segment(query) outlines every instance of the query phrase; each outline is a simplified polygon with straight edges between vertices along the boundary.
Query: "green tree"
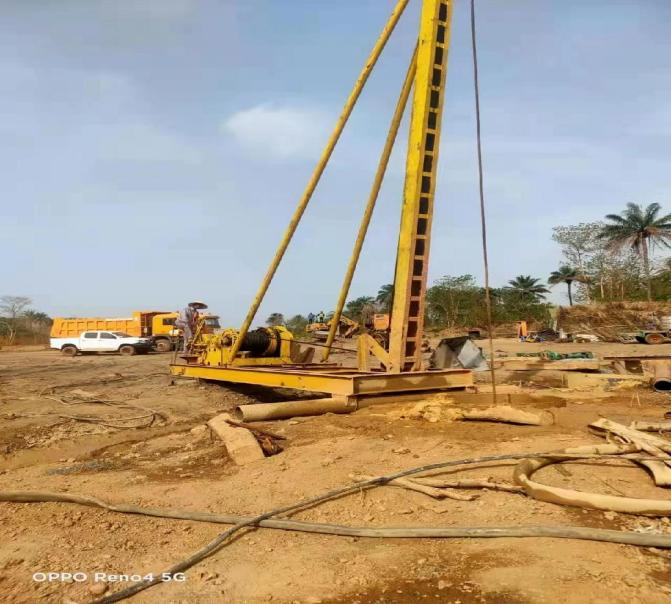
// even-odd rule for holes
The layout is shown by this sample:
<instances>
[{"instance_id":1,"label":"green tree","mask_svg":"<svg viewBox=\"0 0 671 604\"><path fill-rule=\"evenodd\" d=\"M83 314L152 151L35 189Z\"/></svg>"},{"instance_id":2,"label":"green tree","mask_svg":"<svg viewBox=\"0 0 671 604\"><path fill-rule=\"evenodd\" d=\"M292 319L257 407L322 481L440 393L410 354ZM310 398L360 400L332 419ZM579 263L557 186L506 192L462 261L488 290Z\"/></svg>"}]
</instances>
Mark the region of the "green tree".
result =
<instances>
[{"instance_id":1,"label":"green tree","mask_svg":"<svg viewBox=\"0 0 671 604\"><path fill-rule=\"evenodd\" d=\"M639 204L629 203L624 211L619 214L607 214L605 219L611 222L604 224L599 234L599 238L605 241L610 249L620 250L628 246L641 258L646 282L646 291L648 301L652 300L652 284L651 277L650 256L655 247L659 245L669 248L671 247L671 214L660 216L661 206L657 203L651 203L645 209Z\"/></svg>"},{"instance_id":2,"label":"green tree","mask_svg":"<svg viewBox=\"0 0 671 604\"><path fill-rule=\"evenodd\" d=\"M22 296L3 295L0 299L0 333L4 333L8 344L12 344L15 342L21 319L22 319L32 302L30 298Z\"/></svg>"},{"instance_id":3,"label":"green tree","mask_svg":"<svg viewBox=\"0 0 671 604\"><path fill-rule=\"evenodd\" d=\"M266 325L271 326L279 326L285 324L285 319L282 313L273 312L266 320Z\"/></svg>"},{"instance_id":4,"label":"green tree","mask_svg":"<svg viewBox=\"0 0 671 604\"><path fill-rule=\"evenodd\" d=\"M570 307L573 305L572 290L572 284L575 282L585 282L586 280L585 276L581 275L576 269L566 265L561 265L559 269L552 272L547 281L552 285L563 283L567 284L567 290Z\"/></svg>"},{"instance_id":5,"label":"green tree","mask_svg":"<svg viewBox=\"0 0 671 604\"><path fill-rule=\"evenodd\" d=\"M376 297L376 301L381 311L387 313L391 311L392 301L393 303L394 288L393 284L386 284L381 286L378 292Z\"/></svg>"},{"instance_id":6,"label":"green tree","mask_svg":"<svg viewBox=\"0 0 671 604\"><path fill-rule=\"evenodd\" d=\"M292 317L286 322L286 326L292 333L296 334L301 335L305 333L308 322L307 318L302 315L298 314Z\"/></svg>"},{"instance_id":7,"label":"green tree","mask_svg":"<svg viewBox=\"0 0 671 604\"><path fill-rule=\"evenodd\" d=\"M345 308L345 314L350 318L363 324L367 322L375 311L375 298L368 296L362 296L352 300L348 301Z\"/></svg>"},{"instance_id":8,"label":"green tree","mask_svg":"<svg viewBox=\"0 0 671 604\"><path fill-rule=\"evenodd\" d=\"M535 301L544 300L545 296L549 291L541 281L537 278L533 278L529 275L519 275L508 282L510 288L520 293L525 298Z\"/></svg>"},{"instance_id":9,"label":"green tree","mask_svg":"<svg viewBox=\"0 0 671 604\"><path fill-rule=\"evenodd\" d=\"M438 280L427 290L426 299L426 317L429 324L435 327L450 329L459 326L469 326L481 324L484 320L484 303L483 290L476 283L473 276L469 274L454 277L445 276Z\"/></svg>"},{"instance_id":10,"label":"green tree","mask_svg":"<svg viewBox=\"0 0 671 604\"><path fill-rule=\"evenodd\" d=\"M549 325L550 317L550 311L551 305L511 287L504 287L502 288L496 288L491 291L492 297L492 310L493 320L495 324L500 324L514 322L521 320L535 321Z\"/></svg>"}]
</instances>

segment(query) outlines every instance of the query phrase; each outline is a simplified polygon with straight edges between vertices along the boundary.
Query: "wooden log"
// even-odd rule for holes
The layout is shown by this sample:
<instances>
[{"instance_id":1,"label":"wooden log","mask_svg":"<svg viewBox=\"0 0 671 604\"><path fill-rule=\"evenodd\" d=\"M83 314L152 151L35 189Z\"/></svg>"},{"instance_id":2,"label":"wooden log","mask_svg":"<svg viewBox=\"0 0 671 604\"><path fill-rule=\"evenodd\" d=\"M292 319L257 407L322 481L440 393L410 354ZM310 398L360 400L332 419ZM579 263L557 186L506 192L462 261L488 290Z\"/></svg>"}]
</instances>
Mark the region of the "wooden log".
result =
<instances>
[{"instance_id":1,"label":"wooden log","mask_svg":"<svg viewBox=\"0 0 671 604\"><path fill-rule=\"evenodd\" d=\"M549 361L541 359L524 358L501 359L501 367L508 370L527 371L547 370L566 371L598 371L602 364L600 360L588 359L580 360L572 359Z\"/></svg>"},{"instance_id":2,"label":"wooden log","mask_svg":"<svg viewBox=\"0 0 671 604\"><path fill-rule=\"evenodd\" d=\"M635 421L630 424L630 427L637 430L648 432L671 432L671 421L654 422L644 421Z\"/></svg>"},{"instance_id":3,"label":"wooden log","mask_svg":"<svg viewBox=\"0 0 671 604\"><path fill-rule=\"evenodd\" d=\"M552 414L546 411L537 413L521 410L508 406L496 406L483 409L476 409L464 412L461 419L475 421L489 421L509 423L521 425L551 425L554 421Z\"/></svg>"},{"instance_id":4,"label":"wooden log","mask_svg":"<svg viewBox=\"0 0 671 604\"><path fill-rule=\"evenodd\" d=\"M266 459L263 451L253 434L248 430L230 425L227 421L233 418L228 414L224 413L209 420L207 424L214 433L223 441L230 456L237 465L244 465L256 461Z\"/></svg>"}]
</instances>

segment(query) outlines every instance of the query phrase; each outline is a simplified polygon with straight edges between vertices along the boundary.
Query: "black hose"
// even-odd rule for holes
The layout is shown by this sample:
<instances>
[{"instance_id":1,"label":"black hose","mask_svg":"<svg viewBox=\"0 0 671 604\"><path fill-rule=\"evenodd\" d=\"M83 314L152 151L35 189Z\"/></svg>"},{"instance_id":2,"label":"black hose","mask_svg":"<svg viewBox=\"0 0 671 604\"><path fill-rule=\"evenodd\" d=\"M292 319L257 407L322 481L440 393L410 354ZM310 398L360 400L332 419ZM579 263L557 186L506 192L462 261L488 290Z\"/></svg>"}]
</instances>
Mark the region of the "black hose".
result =
<instances>
[{"instance_id":1,"label":"black hose","mask_svg":"<svg viewBox=\"0 0 671 604\"><path fill-rule=\"evenodd\" d=\"M169 576L182 572L219 550L230 537L246 527L255 526L271 517L296 511L319 503L373 486L386 484L395 479L452 466L467 465L494 461L511 460L517 460L540 457L545 458L551 457L564 459L595 458L595 457L617 459L622 457L617 455L596 455L568 456L559 452L541 452L486 456L439 462L403 470L395 473L370 479L365 481L332 490L296 503L274 509L256 516L242 519L233 526L220 534L214 539L185 559L175 564L165 571L156 574L153 579L139 582L132 585L127 588L98 600L93 604L109 604L123 600L136 594L162 581L162 577Z\"/></svg>"}]
</instances>

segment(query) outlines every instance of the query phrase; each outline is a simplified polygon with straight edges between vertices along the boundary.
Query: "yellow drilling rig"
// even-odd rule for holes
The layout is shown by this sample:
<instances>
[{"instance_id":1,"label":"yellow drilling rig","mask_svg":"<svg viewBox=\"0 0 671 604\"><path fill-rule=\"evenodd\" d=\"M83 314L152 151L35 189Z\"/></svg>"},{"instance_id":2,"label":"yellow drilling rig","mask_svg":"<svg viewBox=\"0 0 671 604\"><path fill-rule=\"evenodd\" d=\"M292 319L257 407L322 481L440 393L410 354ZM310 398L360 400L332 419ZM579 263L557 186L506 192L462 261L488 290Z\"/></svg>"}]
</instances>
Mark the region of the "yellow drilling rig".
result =
<instances>
[{"instance_id":1,"label":"yellow drilling rig","mask_svg":"<svg viewBox=\"0 0 671 604\"><path fill-rule=\"evenodd\" d=\"M313 362L314 348L303 350L288 330L280 326L249 330L262 301L356 103L384 48L410 0L398 0L357 79L279 245L241 327L207 335L194 342L193 354L184 358L188 362L170 365L172 374L210 380L303 390L343 397L355 405L365 398L426 396L426 392L468 388L473 382L471 371L461 369L426 370L422 365L421 347L424 325L425 299L446 74L454 0L422 0L419 34L395 109L346 272L328 335L319 362ZM402 207L395 268L394 291L387 347L365 332L358 337L357 367L345 367L328 360L352 279L406 106L411 98L411 112Z\"/></svg>"}]
</instances>

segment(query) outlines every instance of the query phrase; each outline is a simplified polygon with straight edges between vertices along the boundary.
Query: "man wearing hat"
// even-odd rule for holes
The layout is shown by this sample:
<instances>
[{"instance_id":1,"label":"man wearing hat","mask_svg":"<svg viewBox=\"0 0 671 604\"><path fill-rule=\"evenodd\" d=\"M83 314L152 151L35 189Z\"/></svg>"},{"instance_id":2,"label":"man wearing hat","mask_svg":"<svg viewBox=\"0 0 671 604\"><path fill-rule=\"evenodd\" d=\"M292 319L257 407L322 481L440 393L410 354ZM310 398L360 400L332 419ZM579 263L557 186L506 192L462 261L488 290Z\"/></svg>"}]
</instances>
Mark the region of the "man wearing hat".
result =
<instances>
[{"instance_id":1,"label":"man wearing hat","mask_svg":"<svg viewBox=\"0 0 671 604\"><path fill-rule=\"evenodd\" d=\"M187 353L195 331L199 314L197 311L208 308L207 304L199 301L195 301L190 303L179 313L179 317L175 320L175 326L182 330L183 335L182 352Z\"/></svg>"}]
</instances>

